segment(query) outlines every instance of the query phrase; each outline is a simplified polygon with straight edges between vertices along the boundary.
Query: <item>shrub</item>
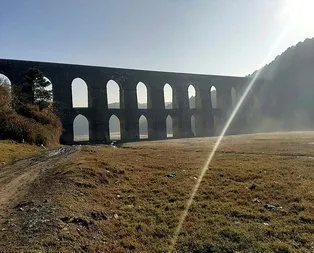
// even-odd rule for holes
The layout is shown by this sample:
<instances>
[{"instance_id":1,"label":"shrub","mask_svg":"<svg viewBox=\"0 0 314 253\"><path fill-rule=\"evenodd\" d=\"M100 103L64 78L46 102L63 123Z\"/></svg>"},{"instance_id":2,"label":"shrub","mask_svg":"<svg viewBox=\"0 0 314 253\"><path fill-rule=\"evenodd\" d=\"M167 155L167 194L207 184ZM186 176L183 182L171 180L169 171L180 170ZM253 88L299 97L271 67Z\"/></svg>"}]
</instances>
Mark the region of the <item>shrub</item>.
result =
<instances>
[{"instance_id":1,"label":"shrub","mask_svg":"<svg viewBox=\"0 0 314 253\"><path fill-rule=\"evenodd\" d=\"M24 105L20 106L17 112L11 106L10 90L0 85L0 139L11 139L20 142L26 141L25 142L33 144L49 146L57 145L62 132L62 125L60 120L53 111L52 106L41 110L37 105Z\"/></svg>"},{"instance_id":2,"label":"shrub","mask_svg":"<svg viewBox=\"0 0 314 253\"><path fill-rule=\"evenodd\" d=\"M52 104L48 107L44 109L39 108L39 106L35 105L28 104L20 106L17 110L17 111L20 115L33 119L38 122L44 125L52 125L56 127L59 127L61 123L60 122L60 121L56 115L53 111L53 107Z\"/></svg>"},{"instance_id":3,"label":"shrub","mask_svg":"<svg viewBox=\"0 0 314 253\"><path fill-rule=\"evenodd\" d=\"M28 118L18 114L14 110L7 112L0 111L0 139L10 139L21 142L25 141L25 142L33 144L49 146L55 145L59 143L59 139L62 131L60 120L54 124L48 124L44 125L40 123L33 119Z\"/></svg>"},{"instance_id":4,"label":"shrub","mask_svg":"<svg viewBox=\"0 0 314 253\"><path fill-rule=\"evenodd\" d=\"M2 85L0 85L0 110L9 110L11 107L11 99L10 88L6 86Z\"/></svg>"}]
</instances>

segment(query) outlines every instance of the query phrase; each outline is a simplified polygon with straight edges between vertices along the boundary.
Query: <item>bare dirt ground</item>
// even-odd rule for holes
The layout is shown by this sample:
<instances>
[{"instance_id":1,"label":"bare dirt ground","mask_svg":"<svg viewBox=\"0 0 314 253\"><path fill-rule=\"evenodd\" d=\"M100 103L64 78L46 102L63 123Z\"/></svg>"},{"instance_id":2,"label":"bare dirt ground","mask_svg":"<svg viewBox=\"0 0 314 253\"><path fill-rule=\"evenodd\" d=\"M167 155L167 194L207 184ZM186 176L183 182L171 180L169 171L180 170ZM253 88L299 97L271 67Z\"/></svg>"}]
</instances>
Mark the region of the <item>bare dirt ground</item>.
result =
<instances>
[{"instance_id":1,"label":"bare dirt ground","mask_svg":"<svg viewBox=\"0 0 314 253\"><path fill-rule=\"evenodd\" d=\"M30 185L46 171L52 169L68 160L74 154L80 149L74 146L72 147L64 147L47 151L39 155L19 161L17 163L5 167L0 170L0 186L1 184L0 193L0 226L1 230L0 235L7 232L10 223L5 217L9 217L14 207L22 208L25 203L23 205L23 198L28 192Z\"/></svg>"}]
</instances>

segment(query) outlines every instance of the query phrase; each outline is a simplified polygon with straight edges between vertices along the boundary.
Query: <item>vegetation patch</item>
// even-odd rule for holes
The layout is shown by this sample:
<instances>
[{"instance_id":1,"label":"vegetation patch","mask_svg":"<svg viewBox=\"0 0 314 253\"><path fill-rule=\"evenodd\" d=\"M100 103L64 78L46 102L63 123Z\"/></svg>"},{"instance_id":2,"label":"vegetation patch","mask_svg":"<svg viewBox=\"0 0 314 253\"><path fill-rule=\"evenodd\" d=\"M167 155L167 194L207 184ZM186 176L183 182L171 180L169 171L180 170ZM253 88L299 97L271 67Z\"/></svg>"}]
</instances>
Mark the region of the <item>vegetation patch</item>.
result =
<instances>
[{"instance_id":1,"label":"vegetation patch","mask_svg":"<svg viewBox=\"0 0 314 253\"><path fill-rule=\"evenodd\" d=\"M40 152L42 150L37 146L33 145L16 143L17 142L11 141L0 141L0 168L4 166L12 164L18 160L34 155Z\"/></svg>"},{"instance_id":2,"label":"vegetation patch","mask_svg":"<svg viewBox=\"0 0 314 253\"><path fill-rule=\"evenodd\" d=\"M33 144L50 146L57 145L62 132L62 125L60 119L55 115L53 104L50 102L52 97L51 92L45 89L50 83L44 79L43 74L37 69L30 69L26 74L24 82L20 85L15 86L14 89L6 85L0 85L0 139L7 139Z\"/></svg>"}]
</instances>

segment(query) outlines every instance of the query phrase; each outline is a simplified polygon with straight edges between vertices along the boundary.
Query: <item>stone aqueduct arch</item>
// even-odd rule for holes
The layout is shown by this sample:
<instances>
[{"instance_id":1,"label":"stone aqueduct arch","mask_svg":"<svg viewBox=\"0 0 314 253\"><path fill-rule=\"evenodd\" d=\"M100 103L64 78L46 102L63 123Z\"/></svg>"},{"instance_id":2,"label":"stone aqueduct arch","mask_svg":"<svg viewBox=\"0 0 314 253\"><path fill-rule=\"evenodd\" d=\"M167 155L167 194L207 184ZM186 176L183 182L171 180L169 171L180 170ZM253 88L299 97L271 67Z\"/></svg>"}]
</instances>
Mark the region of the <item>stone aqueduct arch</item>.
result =
<instances>
[{"instance_id":1,"label":"stone aqueduct arch","mask_svg":"<svg viewBox=\"0 0 314 253\"><path fill-rule=\"evenodd\" d=\"M86 117L89 122L89 129L90 143L106 143L110 141L109 132L109 120L112 115L117 116L120 121L122 141L134 141L139 140L139 119L141 115L145 116L148 122L148 139L167 139L166 124L166 119L170 114L172 121L174 138L181 138L194 136L191 130L191 118L193 114L196 121L196 136L211 136L218 132L214 128L214 115L223 120L227 117L232 105L231 91L233 87L239 95L250 79L244 77L238 77L162 72L78 65L0 59L0 73L6 75L11 81L13 87L21 83L26 71L32 67L39 68L52 83L53 87L54 101L56 105L58 114L62 121L64 130L60 141L65 144L70 144L74 142L73 129L73 122L76 116L80 114ZM88 108L73 108L72 99L72 81L76 78L81 78L86 82L88 91ZM120 109L108 108L107 95L107 84L109 80L114 80L120 87ZM147 109L138 109L136 87L139 82L144 83L147 88ZM165 109L164 94L164 84L169 84L172 89L172 109ZM195 89L195 108L189 109L188 88L191 84ZM212 85L216 87L217 97L217 108L212 108L211 95L210 91Z\"/></svg>"}]
</instances>

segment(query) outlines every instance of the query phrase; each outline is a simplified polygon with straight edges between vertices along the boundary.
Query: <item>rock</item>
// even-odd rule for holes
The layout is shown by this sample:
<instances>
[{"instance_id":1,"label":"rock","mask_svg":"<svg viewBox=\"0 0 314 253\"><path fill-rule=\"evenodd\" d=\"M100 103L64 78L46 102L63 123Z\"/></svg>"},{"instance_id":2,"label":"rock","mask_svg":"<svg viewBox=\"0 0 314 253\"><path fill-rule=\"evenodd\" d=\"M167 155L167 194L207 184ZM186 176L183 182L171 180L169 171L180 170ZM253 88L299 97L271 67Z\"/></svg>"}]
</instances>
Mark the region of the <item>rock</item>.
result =
<instances>
[{"instance_id":1,"label":"rock","mask_svg":"<svg viewBox=\"0 0 314 253\"><path fill-rule=\"evenodd\" d=\"M75 216L68 216L61 218L61 222L62 221L66 223L72 223L83 226L89 228L90 225L95 224L91 221L90 221L83 217Z\"/></svg>"},{"instance_id":2,"label":"rock","mask_svg":"<svg viewBox=\"0 0 314 253\"><path fill-rule=\"evenodd\" d=\"M20 209L24 207L29 206L34 204L34 201L23 201L25 202L21 202L15 206L16 209Z\"/></svg>"},{"instance_id":3,"label":"rock","mask_svg":"<svg viewBox=\"0 0 314 253\"><path fill-rule=\"evenodd\" d=\"M257 185L253 184L250 186L249 187L250 190L255 190L257 187Z\"/></svg>"},{"instance_id":4,"label":"rock","mask_svg":"<svg viewBox=\"0 0 314 253\"><path fill-rule=\"evenodd\" d=\"M91 212L90 216L95 220L107 220L111 217L106 213L101 211L95 211Z\"/></svg>"},{"instance_id":5,"label":"rock","mask_svg":"<svg viewBox=\"0 0 314 253\"><path fill-rule=\"evenodd\" d=\"M261 201L257 198L255 198L251 201L254 203L261 203Z\"/></svg>"},{"instance_id":6,"label":"rock","mask_svg":"<svg viewBox=\"0 0 314 253\"><path fill-rule=\"evenodd\" d=\"M278 211L283 209L280 205L276 204L266 204L265 203L264 208L270 211Z\"/></svg>"},{"instance_id":7,"label":"rock","mask_svg":"<svg viewBox=\"0 0 314 253\"><path fill-rule=\"evenodd\" d=\"M169 178L173 178L176 177L176 174L174 173L170 173L166 176Z\"/></svg>"},{"instance_id":8,"label":"rock","mask_svg":"<svg viewBox=\"0 0 314 253\"><path fill-rule=\"evenodd\" d=\"M35 207L31 207L30 210L31 211L35 212L39 212L39 208Z\"/></svg>"},{"instance_id":9,"label":"rock","mask_svg":"<svg viewBox=\"0 0 314 253\"><path fill-rule=\"evenodd\" d=\"M118 214L114 214L114 218L117 219L119 218Z\"/></svg>"}]
</instances>

